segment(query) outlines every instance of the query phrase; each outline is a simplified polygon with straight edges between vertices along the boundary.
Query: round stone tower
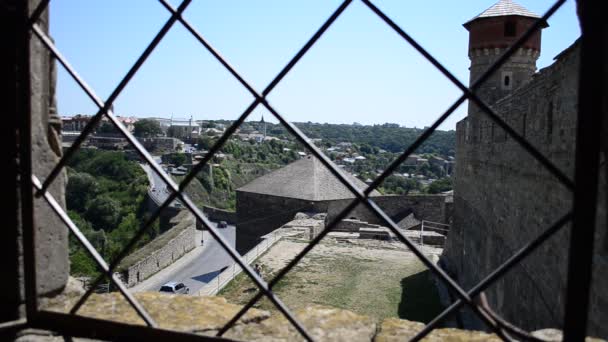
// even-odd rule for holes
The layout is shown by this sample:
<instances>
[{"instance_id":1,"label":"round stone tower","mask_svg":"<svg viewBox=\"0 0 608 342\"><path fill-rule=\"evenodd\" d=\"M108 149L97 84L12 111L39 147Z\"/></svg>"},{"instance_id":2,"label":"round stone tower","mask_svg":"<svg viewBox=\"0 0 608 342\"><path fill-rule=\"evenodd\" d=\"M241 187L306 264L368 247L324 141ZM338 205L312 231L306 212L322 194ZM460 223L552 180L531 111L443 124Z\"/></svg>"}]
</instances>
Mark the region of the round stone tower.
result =
<instances>
[{"instance_id":1,"label":"round stone tower","mask_svg":"<svg viewBox=\"0 0 608 342\"><path fill-rule=\"evenodd\" d=\"M470 86L474 83L502 54L510 46L522 36L533 24L540 17L518 4L510 0L501 0L463 25L469 32L469 48L468 53L471 60L470 75ZM540 55L541 43L541 30L538 30L506 63L478 88L477 94L489 105L510 94L514 90L531 79L532 75L536 72L536 61ZM476 106L469 101L469 113L476 112ZM542 28L549 26L545 21Z\"/></svg>"}]
</instances>

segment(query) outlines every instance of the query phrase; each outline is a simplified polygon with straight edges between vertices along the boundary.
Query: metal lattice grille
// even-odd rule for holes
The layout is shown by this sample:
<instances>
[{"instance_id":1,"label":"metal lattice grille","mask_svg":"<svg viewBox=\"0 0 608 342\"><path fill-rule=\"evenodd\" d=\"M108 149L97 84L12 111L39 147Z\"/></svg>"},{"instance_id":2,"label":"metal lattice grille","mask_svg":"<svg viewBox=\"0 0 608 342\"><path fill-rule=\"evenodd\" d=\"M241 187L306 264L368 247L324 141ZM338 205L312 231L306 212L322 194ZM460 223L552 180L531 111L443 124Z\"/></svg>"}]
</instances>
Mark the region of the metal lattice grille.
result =
<instances>
[{"instance_id":1,"label":"metal lattice grille","mask_svg":"<svg viewBox=\"0 0 608 342\"><path fill-rule=\"evenodd\" d=\"M394 161L362 192L349 179L345 178L336 165L315 146L296 126L289 122L265 99L337 19L346 11L353 0L344 0L316 32L264 89L260 92L256 91L228 62L182 15L192 0L183 0L176 9L165 0L158 0L172 14L141 55L105 101L101 100L58 50L50 38L36 23L48 4L47 0L41 2L30 17L28 26L95 104L98 110L59 162L43 181L38 178L44 175L31 175L32 184L36 191L36 196L43 197L98 264L104 273L95 280L92 285L71 310L70 314L76 314L97 286L106 276L117 287L149 327L156 328L156 323L114 274L115 269L159 216L161 211L176 199L180 200L206 228L259 289L257 295L234 316L218 333L220 337L237 322L257 301L266 296L307 341L314 339L271 289L296 265L343 219L358 205L362 205L374 213L422 262L439 279L457 296L458 300L446 309L412 339L419 340L425 336L447 317L465 304L499 336L505 340L515 338L529 338L527 334L496 317L489 308L479 304L473 299L530 254L544 242L572 220L573 212L567 213L536 238L525 245L478 284L468 291L459 286L455 281L423 254L419 248L398 229L396 223L368 196L404 161L466 100L472 101L493 122L501 128L548 170L556 179L571 191L575 191L574 182L560 171L553 163L495 113L475 92L495 72L564 4L566 0L558 0L469 88L462 83L407 33L369 0L361 0L364 5L415 49L457 87L462 91L462 95ZM222 147L253 110L260 106L264 107L345 186L351 191L356 198L338 214L317 237L312 240L297 256L272 279L266 282L246 263L235 249L229 244L184 191L197 174ZM176 22L181 23L254 98L251 103L216 142L204 157L178 185L171 179L137 140L117 119L111 109L113 103L167 33ZM140 156L166 184L171 193L167 199L140 228L126 246L111 263L107 264L48 191L49 187L104 116L110 121L135 149ZM78 316L56 314L48 317L56 322L88 320ZM184 333L178 333L185 339L208 339L206 337ZM157 337L166 336L157 329L158 333ZM35 297L27 300L36 304Z\"/></svg>"}]
</instances>

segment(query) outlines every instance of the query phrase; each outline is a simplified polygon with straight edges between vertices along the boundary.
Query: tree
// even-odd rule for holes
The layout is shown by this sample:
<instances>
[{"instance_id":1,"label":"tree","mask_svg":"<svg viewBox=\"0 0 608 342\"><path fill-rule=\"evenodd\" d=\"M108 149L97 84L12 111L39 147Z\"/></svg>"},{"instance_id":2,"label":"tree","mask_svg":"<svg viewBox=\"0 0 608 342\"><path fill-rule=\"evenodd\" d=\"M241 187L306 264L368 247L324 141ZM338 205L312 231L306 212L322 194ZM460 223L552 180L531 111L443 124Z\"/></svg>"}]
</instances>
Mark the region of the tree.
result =
<instances>
[{"instance_id":1,"label":"tree","mask_svg":"<svg viewBox=\"0 0 608 342\"><path fill-rule=\"evenodd\" d=\"M82 173L74 172L69 177L66 189L66 203L68 208L81 212L85 210L88 202L98 194L99 190L99 185L93 176L87 173Z\"/></svg>"},{"instance_id":2,"label":"tree","mask_svg":"<svg viewBox=\"0 0 608 342\"><path fill-rule=\"evenodd\" d=\"M98 134L116 134L119 132L118 131L114 125L108 122L102 122L97 131Z\"/></svg>"},{"instance_id":3,"label":"tree","mask_svg":"<svg viewBox=\"0 0 608 342\"><path fill-rule=\"evenodd\" d=\"M185 154L181 153L171 153L173 154L168 154L164 156L165 162L168 164L172 164L178 167L182 165L187 162L187 158Z\"/></svg>"},{"instance_id":4,"label":"tree","mask_svg":"<svg viewBox=\"0 0 608 342\"><path fill-rule=\"evenodd\" d=\"M201 150L209 150L212 145L213 147L214 142L215 142L211 137L207 136L202 136L200 137L199 137L197 142L198 144L198 149Z\"/></svg>"},{"instance_id":5,"label":"tree","mask_svg":"<svg viewBox=\"0 0 608 342\"><path fill-rule=\"evenodd\" d=\"M142 119L135 122L134 127L134 135L138 137L152 137L162 133L162 130L158 121L151 119Z\"/></svg>"},{"instance_id":6,"label":"tree","mask_svg":"<svg viewBox=\"0 0 608 342\"><path fill-rule=\"evenodd\" d=\"M91 223L94 229L102 229L108 231L115 229L119 222L120 218L121 206L117 201L107 196L99 196L90 202L85 214L85 218Z\"/></svg>"},{"instance_id":7,"label":"tree","mask_svg":"<svg viewBox=\"0 0 608 342\"><path fill-rule=\"evenodd\" d=\"M435 194L447 191L452 190L452 182L451 178L447 177L440 179L430 184L427 190L427 192L431 194Z\"/></svg>"}]
</instances>

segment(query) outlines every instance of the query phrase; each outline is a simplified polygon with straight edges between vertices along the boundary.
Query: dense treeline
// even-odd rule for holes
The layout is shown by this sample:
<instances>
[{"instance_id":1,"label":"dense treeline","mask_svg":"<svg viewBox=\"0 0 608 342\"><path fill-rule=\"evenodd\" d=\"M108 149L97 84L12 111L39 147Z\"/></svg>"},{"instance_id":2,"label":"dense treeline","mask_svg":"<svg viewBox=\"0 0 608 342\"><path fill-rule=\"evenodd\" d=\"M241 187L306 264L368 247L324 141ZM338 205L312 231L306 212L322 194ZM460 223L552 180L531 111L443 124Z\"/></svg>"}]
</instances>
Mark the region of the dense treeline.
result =
<instances>
[{"instance_id":1,"label":"dense treeline","mask_svg":"<svg viewBox=\"0 0 608 342\"><path fill-rule=\"evenodd\" d=\"M402 127L397 124L364 125L348 124L322 124L309 122L307 123L294 123L310 139L322 138L326 144L334 144L342 142L349 142L361 145L367 145L395 153L402 152L409 146L423 133L423 129ZM455 152L455 131L435 131L421 146L416 152L419 153L431 153L446 156L454 156ZM289 135L283 126L267 123L267 129L268 135L289 138ZM249 122L246 124L258 130L261 124L256 122Z\"/></svg>"},{"instance_id":2,"label":"dense treeline","mask_svg":"<svg viewBox=\"0 0 608 342\"><path fill-rule=\"evenodd\" d=\"M423 129L405 127L392 123L370 125L350 124L338 124L303 122L295 122L296 126L311 139L322 138L326 144L335 144L341 142L349 142L360 145L366 144L373 147L395 153L402 152L415 141L415 139L423 133ZM455 130L443 131L437 130L428 138L416 152L421 153L431 153L446 156L455 156ZM266 123L267 135L292 140L294 139L281 124ZM262 131L263 124L256 121L249 121L242 124L240 128L244 132L252 130ZM220 124L228 126L232 122L225 120L210 121L213 125Z\"/></svg>"},{"instance_id":3,"label":"dense treeline","mask_svg":"<svg viewBox=\"0 0 608 342\"><path fill-rule=\"evenodd\" d=\"M309 123L295 123L310 139L322 139L313 143L325 150L330 159L339 162L346 157L359 156L365 157L349 165L349 170L363 181L372 180L398 157L424 131L420 129L402 127L396 124L369 125L347 124L321 124ZM295 140L281 125L266 123L267 136L283 139L279 141L267 141L263 143L241 141L234 139L228 141L221 151L231 156L235 162L225 166L213 176L221 181L213 190L209 175L200 175L199 180L209 192L221 190L221 197L227 200L226 208L231 208L234 202L233 195L224 195L239 187L233 185L222 188L222 184L232 184L230 176L237 173L236 168L240 163L257 164L269 170L276 168L275 164L283 166L299 158L296 151L309 152ZM451 181L443 168L435 164L424 163L414 166L402 164L395 170L401 174L411 174L405 178L398 175L389 177L379 188L381 192L389 194L406 194L414 191L434 193L451 189ZM436 131L416 152L423 158L430 159L433 155L445 158L454 156L455 140L455 131ZM264 124L260 122L250 121L242 124L240 128L242 133L264 132ZM198 140L200 149L208 149L218 137L205 136ZM433 186L424 186L413 177L419 174L431 180L436 179L438 183ZM207 123L214 127L220 124L226 126L232 123L219 120ZM334 150L328 148L338 146L342 142L350 144ZM214 201L220 206L222 201ZM211 200L216 196L210 195Z\"/></svg>"},{"instance_id":4,"label":"dense treeline","mask_svg":"<svg viewBox=\"0 0 608 342\"><path fill-rule=\"evenodd\" d=\"M68 167L68 182L66 190L66 202L69 214L71 218L107 262L113 260L126 244L144 221L146 213L144 206L148 183L145 173L135 161L129 161L123 152L102 151L93 149L81 149L70 161ZM75 239L70 238L70 248L71 274L79 276L92 276L99 273L95 263ZM155 224L137 246L141 246L158 234L159 230L158 224Z\"/></svg>"}]
</instances>

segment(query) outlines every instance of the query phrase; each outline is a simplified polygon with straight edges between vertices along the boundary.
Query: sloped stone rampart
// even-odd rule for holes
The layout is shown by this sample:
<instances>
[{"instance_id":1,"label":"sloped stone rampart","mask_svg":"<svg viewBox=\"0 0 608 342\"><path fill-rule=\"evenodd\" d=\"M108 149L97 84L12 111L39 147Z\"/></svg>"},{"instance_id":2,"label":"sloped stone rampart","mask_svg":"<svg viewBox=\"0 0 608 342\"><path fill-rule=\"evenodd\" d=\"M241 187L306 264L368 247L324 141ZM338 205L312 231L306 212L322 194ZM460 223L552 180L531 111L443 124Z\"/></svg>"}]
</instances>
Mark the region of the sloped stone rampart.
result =
<instances>
[{"instance_id":1,"label":"sloped stone rampart","mask_svg":"<svg viewBox=\"0 0 608 342\"><path fill-rule=\"evenodd\" d=\"M168 266L177 260L185 254L196 247L195 226L195 220L192 214L186 211L183 211L171 221L174 225L171 229L150 242L139 250L130 255L123 261L123 266L124 270L121 275L128 288L132 287Z\"/></svg>"}]
</instances>

